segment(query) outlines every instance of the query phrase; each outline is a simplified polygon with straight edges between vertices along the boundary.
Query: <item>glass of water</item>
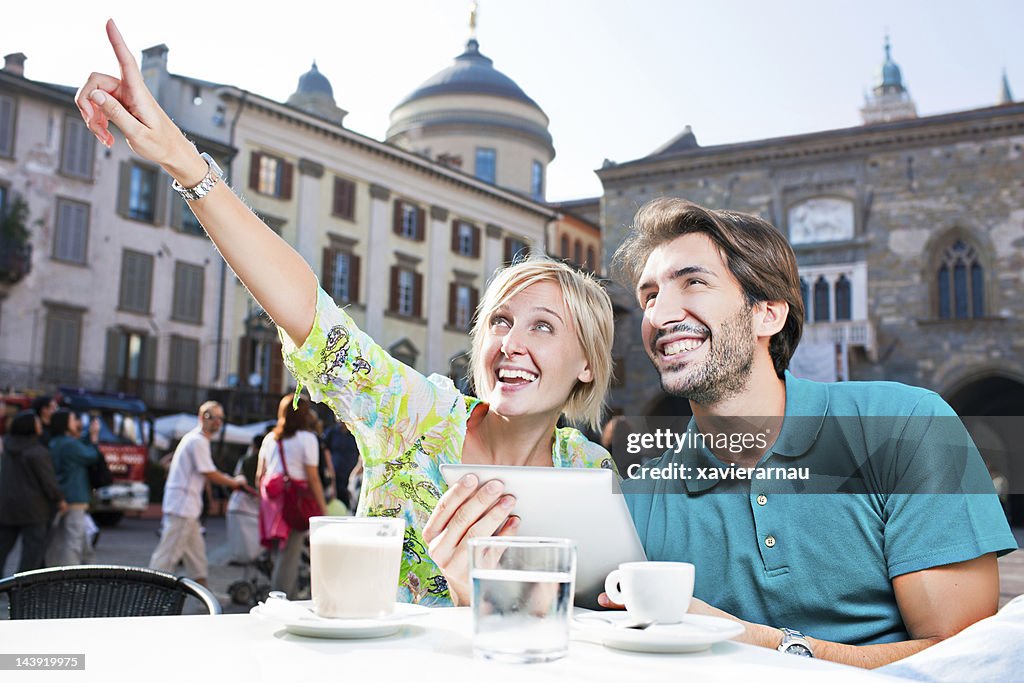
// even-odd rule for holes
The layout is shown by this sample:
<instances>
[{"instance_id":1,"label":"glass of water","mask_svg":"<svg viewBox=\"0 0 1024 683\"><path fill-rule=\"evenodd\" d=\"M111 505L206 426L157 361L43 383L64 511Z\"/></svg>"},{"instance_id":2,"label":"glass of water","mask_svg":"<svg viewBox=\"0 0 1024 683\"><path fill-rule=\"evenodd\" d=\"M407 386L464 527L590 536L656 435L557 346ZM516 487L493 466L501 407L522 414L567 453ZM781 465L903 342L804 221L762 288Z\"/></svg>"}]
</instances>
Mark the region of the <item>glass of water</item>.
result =
<instances>
[{"instance_id":1,"label":"glass of water","mask_svg":"<svg viewBox=\"0 0 1024 683\"><path fill-rule=\"evenodd\" d=\"M474 653L486 658L520 663L550 661L567 655L576 566L576 549L573 541L567 539L526 537L481 537L470 540L470 573L472 584L472 606L474 637Z\"/></svg>"}]
</instances>

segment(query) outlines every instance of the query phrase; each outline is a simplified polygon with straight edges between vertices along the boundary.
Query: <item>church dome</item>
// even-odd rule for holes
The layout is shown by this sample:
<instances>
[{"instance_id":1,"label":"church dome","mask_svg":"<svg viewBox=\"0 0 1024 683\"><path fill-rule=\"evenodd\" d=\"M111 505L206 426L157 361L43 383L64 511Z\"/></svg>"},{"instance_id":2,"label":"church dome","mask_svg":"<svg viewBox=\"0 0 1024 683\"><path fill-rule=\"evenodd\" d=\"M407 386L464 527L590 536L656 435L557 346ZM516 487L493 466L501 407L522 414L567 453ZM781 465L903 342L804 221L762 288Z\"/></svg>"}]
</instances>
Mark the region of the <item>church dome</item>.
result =
<instances>
[{"instance_id":1,"label":"church dome","mask_svg":"<svg viewBox=\"0 0 1024 683\"><path fill-rule=\"evenodd\" d=\"M454 64L431 77L399 103L399 107L422 98L443 95L477 94L495 96L521 102L534 107L540 108L513 80L493 67L493 61L479 52L479 42L474 37L467 42L464 52L455 58Z\"/></svg>"},{"instance_id":2,"label":"church dome","mask_svg":"<svg viewBox=\"0 0 1024 683\"><path fill-rule=\"evenodd\" d=\"M310 70L304 74L300 76L296 94L325 94L333 99L333 89L328 79L319 71L315 61L314 61Z\"/></svg>"},{"instance_id":3,"label":"church dome","mask_svg":"<svg viewBox=\"0 0 1024 683\"><path fill-rule=\"evenodd\" d=\"M904 89L900 67L893 60L891 54L891 46L888 37L886 37L885 48L885 59L879 70L878 82L876 88L888 91L900 91Z\"/></svg>"}]
</instances>

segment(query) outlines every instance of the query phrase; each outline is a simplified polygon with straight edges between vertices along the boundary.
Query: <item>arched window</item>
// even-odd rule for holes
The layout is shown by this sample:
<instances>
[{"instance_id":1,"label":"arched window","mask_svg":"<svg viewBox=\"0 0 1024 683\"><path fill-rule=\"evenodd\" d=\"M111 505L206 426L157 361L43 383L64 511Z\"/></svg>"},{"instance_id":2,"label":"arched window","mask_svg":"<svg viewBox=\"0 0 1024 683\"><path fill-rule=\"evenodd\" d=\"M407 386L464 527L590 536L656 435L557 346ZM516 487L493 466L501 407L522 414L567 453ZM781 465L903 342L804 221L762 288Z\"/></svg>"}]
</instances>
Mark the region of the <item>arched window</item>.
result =
<instances>
[{"instance_id":1,"label":"arched window","mask_svg":"<svg viewBox=\"0 0 1024 683\"><path fill-rule=\"evenodd\" d=\"M570 252L569 239L567 235L563 234L561 237L561 250L560 254L563 259L568 259L570 256Z\"/></svg>"},{"instance_id":2,"label":"arched window","mask_svg":"<svg viewBox=\"0 0 1024 683\"><path fill-rule=\"evenodd\" d=\"M810 293L808 283L802 276L800 279L800 290L804 306L805 320L807 322L811 322L811 316Z\"/></svg>"},{"instance_id":3,"label":"arched window","mask_svg":"<svg viewBox=\"0 0 1024 683\"><path fill-rule=\"evenodd\" d=\"M588 246L587 251L587 258L586 265L587 269L592 270L596 270L597 267L595 255L595 251L593 246Z\"/></svg>"},{"instance_id":4,"label":"arched window","mask_svg":"<svg viewBox=\"0 0 1024 683\"><path fill-rule=\"evenodd\" d=\"M829 285L824 276L822 274L816 281L814 285L814 322L826 322L830 321L830 306Z\"/></svg>"},{"instance_id":5,"label":"arched window","mask_svg":"<svg viewBox=\"0 0 1024 683\"><path fill-rule=\"evenodd\" d=\"M582 244L580 240L576 239L574 245L574 253L573 262L578 266L582 264L583 260Z\"/></svg>"},{"instance_id":6,"label":"arched window","mask_svg":"<svg viewBox=\"0 0 1024 683\"><path fill-rule=\"evenodd\" d=\"M852 298L851 283L844 273L838 279L835 285L835 320L851 320Z\"/></svg>"},{"instance_id":7,"label":"arched window","mask_svg":"<svg viewBox=\"0 0 1024 683\"><path fill-rule=\"evenodd\" d=\"M985 313L984 304L984 272L976 250L963 240L957 240L943 252L937 272L938 302L938 315L940 319L966 319L983 317Z\"/></svg>"}]
</instances>

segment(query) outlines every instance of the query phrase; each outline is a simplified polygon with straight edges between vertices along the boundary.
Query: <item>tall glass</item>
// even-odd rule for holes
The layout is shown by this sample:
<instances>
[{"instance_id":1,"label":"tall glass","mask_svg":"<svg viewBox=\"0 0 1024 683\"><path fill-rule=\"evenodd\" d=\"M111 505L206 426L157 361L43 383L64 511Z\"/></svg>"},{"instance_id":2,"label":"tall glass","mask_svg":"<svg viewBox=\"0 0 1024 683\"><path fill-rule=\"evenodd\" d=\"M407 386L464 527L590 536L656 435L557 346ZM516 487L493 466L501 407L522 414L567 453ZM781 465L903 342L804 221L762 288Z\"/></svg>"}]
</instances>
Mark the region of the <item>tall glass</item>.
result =
<instances>
[{"instance_id":1,"label":"tall glass","mask_svg":"<svg viewBox=\"0 0 1024 683\"><path fill-rule=\"evenodd\" d=\"M372 517L366 518L317 516L310 519L310 558L311 588L314 610L319 616L333 618L374 618L388 615L392 612L396 603L405 521L397 518Z\"/></svg>"},{"instance_id":2,"label":"tall glass","mask_svg":"<svg viewBox=\"0 0 1024 683\"><path fill-rule=\"evenodd\" d=\"M513 662L539 662L557 659L567 654L576 565L576 543L567 539L516 537L471 538L470 567L474 637L474 653L487 658Z\"/></svg>"}]
</instances>

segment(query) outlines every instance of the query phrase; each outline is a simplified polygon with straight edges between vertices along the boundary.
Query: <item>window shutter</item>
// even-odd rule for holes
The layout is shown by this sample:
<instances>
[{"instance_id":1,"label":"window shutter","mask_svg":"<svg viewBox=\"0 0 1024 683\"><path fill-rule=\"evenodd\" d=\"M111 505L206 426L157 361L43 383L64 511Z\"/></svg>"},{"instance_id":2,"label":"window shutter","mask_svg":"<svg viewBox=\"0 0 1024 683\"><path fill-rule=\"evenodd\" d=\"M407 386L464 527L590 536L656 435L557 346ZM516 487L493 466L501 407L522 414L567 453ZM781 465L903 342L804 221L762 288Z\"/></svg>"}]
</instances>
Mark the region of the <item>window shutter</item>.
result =
<instances>
[{"instance_id":1,"label":"window shutter","mask_svg":"<svg viewBox=\"0 0 1024 683\"><path fill-rule=\"evenodd\" d=\"M157 354L158 337L148 335L143 337L143 378L150 381L154 380L156 376Z\"/></svg>"},{"instance_id":2,"label":"window shutter","mask_svg":"<svg viewBox=\"0 0 1024 683\"><path fill-rule=\"evenodd\" d=\"M192 315L192 320L197 323L202 323L203 315L203 302L205 279L205 269L199 266L189 266L192 273L192 285L190 293L190 311Z\"/></svg>"},{"instance_id":3,"label":"window shutter","mask_svg":"<svg viewBox=\"0 0 1024 683\"><path fill-rule=\"evenodd\" d=\"M470 314L470 327L476 316L476 313L479 302L479 290L474 287L470 287L470 305L471 309Z\"/></svg>"},{"instance_id":4,"label":"window shutter","mask_svg":"<svg viewBox=\"0 0 1024 683\"><path fill-rule=\"evenodd\" d=\"M79 146L77 140L77 130L74 125L74 121L69 116L64 119L63 132L61 169L66 173L75 175L79 165L78 154Z\"/></svg>"},{"instance_id":5,"label":"window shutter","mask_svg":"<svg viewBox=\"0 0 1024 683\"><path fill-rule=\"evenodd\" d=\"M270 394L279 394L283 393L283 379L284 367L282 353L282 345L276 342L269 344L269 376L268 389Z\"/></svg>"},{"instance_id":6,"label":"window shutter","mask_svg":"<svg viewBox=\"0 0 1024 683\"><path fill-rule=\"evenodd\" d=\"M14 98L6 96L0 96L0 156L13 156L14 138L14 120L15 102Z\"/></svg>"},{"instance_id":7,"label":"window shutter","mask_svg":"<svg viewBox=\"0 0 1024 683\"><path fill-rule=\"evenodd\" d=\"M139 256L142 281L143 285L140 290L142 296L141 305L139 310L149 313L151 308L153 273L153 257L149 255L144 255L140 254Z\"/></svg>"},{"instance_id":8,"label":"window shutter","mask_svg":"<svg viewBox=\"0 0 1024 683\"><path fill-rule=\"evenodd\" d=\"M457 321L457 304L458 284L453 282L449 284L448 311L448 326L454 326Z\"/></svg>"},{"instance_id":9,"label":"window shutter","mask_svg":"<svg viewBox=\"0 0 1024 683\"><path fill-rule=\"evenodd\" d=\"M280 171L282 175L281 182L281 194L280 198L284 200L290 200L292 197L292 189L294 170L294 165L288 162L281 160L281 169Z\"/></svg>"},{"instance_id":10,"label":"window shutter","mask_svg":"<svg viewBox=\"0 0 1024 683\"><path fill-rule=\"evenodd\" d=\"M392 266L390 276L390 287L389 306L388 310L392 312L397 312L398 308L399 292L398 293L399 283L399 268L396 266Z\"/></svg>"},{"instance_id":11,"label":"window shutter","mask_svg":"<svg viewBox=\"0 0 1024 683\"><path fill-rule=\"evenodd\" d=\"M399 199L395 199L393 203L393 232L396 234L401 234L402 230L402 214L403 202Z\"/></svg>"},{"instance_id":12,"label":"window shutter","mask_svg":"<svg viewBox=\"0 0 1024 683\"><path fill-rule=\"evenodd\" d=\"M238 363L237 367L238 377L238 385L242 387L248 387L248 376L252 373L251 360L251 340L245 336L239 337L238 348Z\"/></svg>"},{"instance_id":13,"label":"window shutter","mask_svg":"<svg viewBox=\"0 0 1024 683\"><path fill-rule=\"evenodd\" d=\"M453 220L451 224L451 243L450 248L453 253L460 253L460 241L459 237L460 231L460 220Z\"/></svg>"},{"instance_id":14,"label":"window shutter","mask_svg":"<svg viewBox=\"0 0 1024 683\"><path fill-rule=\"evenodd\" d=\"M259 186L261 159L263 155L259 152L253 151L250 156L249 181L249 188L253 190L258 190Z\"/></svg>"},{"instance_id":15,"label":"window shutter","mask_svg":"<svg viewBox=\"0 0 1024 683\"><path fill-rule=\"evenodd\" d=\"M119 180L118 189L117 214L123 217L127 217L129 213L130 187L132 163L129 161L121 161L119 165Z\"/></svg>"},{"instance_id":16,"label":"window shutter","mask_svg":"<svg viewBox=\"0 0 1024 683\"><path fill-rule=\"evenodd\" d=\"M416 206L416 241L422 241L425 239L425 212L422 207Z\"/></svg>"},{"instance_id":17,"label":"window shutter","mask_svg":"<svg viewBox=\"0 0 1024 683\"><path fill-rule=\"evenodd\" d=\"M512 240L507 237L504 240L504 261L506 264L511 263L512 259Z\"/></svg>"},{"instance_id":18,"label":"window shutter","mask_svg":"<svg viewBox=\"0 0 1024 683\"><path fill-rule=\"evenodd\" d=\"M481 234L481 229L475 225L472 228L472 254L473 258L480 258Z\"/></svg>"},{"instance_id":19,"label":"window shutter","mask_svg":"<svg viewBox=\"0 0 1024 683\"><path fill-rule=\"evenodd\" d=\"M172 188L169 187L170 183L164 184L165 175L158 169L153 169L154 179L154 197L153 224L158 226L164 224L166 220L168 193L173 192L177 195Z\"/></svg>"},{"instance_id":20,"label":"window shutter","mask_svg":"<svg viewBox=\"0 0 1024 683\"><path fill-rule=\"evenodd\" d=\"M414 281L413 304L413 317L418 318L422 317L423 280L422 274L415 272L413 273Z\"/></svg>"},{"instance_id":21,"label":"window shutter","mask_svg":"<svg viewBox=\"0 0 1024 683\"><path fill-rule=\"evenodd\" d=\"M333 285L336 254L336 250L329 248L323 248L321 279L321 286L329 296L334 297Z\"/></svg>"},{"instance_id":22,"label":"window shutter","mask_svg":"<svg viewBox=\"0 0 1024 683\"><path fill-rule=\"evenodd\" d=\"M124 352L125 334L119 329L115 328L107 329L106 342L106 350L105 367L104 371L105 377L104 386L116 386L116 382L120 379L121 371L121 360L124 356Z\"/></svg>"},{"instance_id":23,"label":"window shutter","mask_svg":"<svg viewBox=\"0 0 1024 683\"><path fill-rule=\"evenodd\" d=\"M350 257L349 284L350 302L357 303L360 301L359 294L360 272L360 259L356 254L351 254Z\"/></svg>"},{"instance_id":24,"label":"window shutter","mask_svg":"<svg viewBox=\"0 0 1024 683\"><path fill-rule=\"evenodd\" d=\"M170 188L169 219L169 226L177 230L182 230L185 213L186 210L189 210L186 205L186 201L178 196L177 192Z\"/></svg>"}]
</instances>

